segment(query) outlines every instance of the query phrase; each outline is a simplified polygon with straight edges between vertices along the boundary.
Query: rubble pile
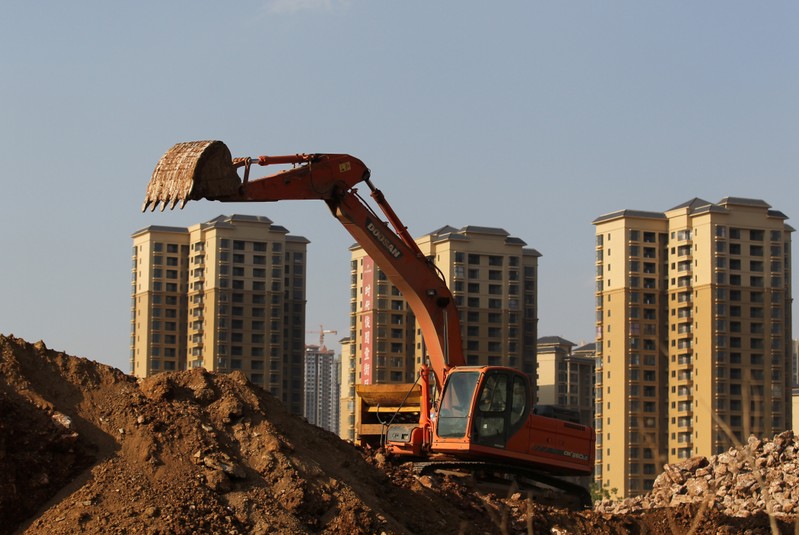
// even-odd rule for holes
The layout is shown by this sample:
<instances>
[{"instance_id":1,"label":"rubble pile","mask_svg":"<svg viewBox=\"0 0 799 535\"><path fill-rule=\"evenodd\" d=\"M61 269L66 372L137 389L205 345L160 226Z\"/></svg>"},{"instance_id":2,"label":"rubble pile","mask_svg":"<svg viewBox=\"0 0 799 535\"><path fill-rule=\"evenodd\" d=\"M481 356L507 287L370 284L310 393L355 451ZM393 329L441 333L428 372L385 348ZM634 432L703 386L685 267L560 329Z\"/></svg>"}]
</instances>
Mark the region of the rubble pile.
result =
<instances>
[{"instance_id":1,"label":"rubble pile","mask_svg":"<svg viewBox=\"0 0 799 535\"><path fill-rule=\"evenodd\" d=\"M770 499L782 517L760 513L741 518L717 508L698 516L695 504L678 499L668 508L637 508L628 512L574 511L535 503L523 489L487 490L470 478L448 474L418 475L378 451L361 449L287 412L273 396L248 382L242 373L214 374L201 369L164 373L142 380L90 360L71 356L8 335L0 339L0 534L138 533L153 534L223 533L228 534L408 534L651 533L716 533L723 528L730 532L770 533L776 517L779 528L793 533L793 518L786 493L792 480L787 473L781 478L782 500ZM759 452L753 465L761 470L784 469L797 447L792 437L761 444L750 443L750 450ZM669 483L659 479L658 490L682 484L673 494L690 495L699 489L688 482L709 472L709 465L668 469ZM728 472L752 473L737 456L726 463ZM765 480L771 485L778 477L768 472Z\"/></svg>"},{"instance_id":2,"label":"rubble pile","mask_svg":"<svg viewBox=\"0 0 799 535\"><path fill-rule=\"evenodd\" d=\"M799 438L791 431L786 431L769 440L762 440L752 435L746 444L710 458L694 457L677 464L666 464L664 470L655 480L652 491L648 494L619 502L605 501L596 505L595 510L610 513L626 513L655 508L672 507L684 504L703 504L731 517L744 517L764 512L779 517L792 517L799 505Z\"/></svg>"}]
</instances>

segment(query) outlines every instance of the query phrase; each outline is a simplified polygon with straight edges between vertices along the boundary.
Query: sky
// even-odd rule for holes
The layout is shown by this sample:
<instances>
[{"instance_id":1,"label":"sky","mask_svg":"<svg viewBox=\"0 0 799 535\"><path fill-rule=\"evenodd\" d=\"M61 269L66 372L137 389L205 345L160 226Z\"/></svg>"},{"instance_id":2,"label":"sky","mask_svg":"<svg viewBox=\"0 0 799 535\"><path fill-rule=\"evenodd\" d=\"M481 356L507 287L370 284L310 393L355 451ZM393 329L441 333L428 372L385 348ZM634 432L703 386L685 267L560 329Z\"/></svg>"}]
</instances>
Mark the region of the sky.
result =
<instances>
[{"instance_id":1,"label":"sky","mask_svg":"<svg viewBox=\"0 0 799 535\"><path fill-rule=\"evenodd\" d=\"M159 157L176 142L206 139L224 140L235 156L324 152L352 154L362 160L412 235L421 236L445 225L500 227L539 251L539 336L558 335L577 343L591 342L594 330L594 218L623 208L663 212L696 196L715 203L727 196L762 198L799 228L799 5L795 2L481 1L272 0L140 2L7 0L0 4L0 290L0 331L129 371L131 234L149 225L189 226L226 213L261 215L308 239L307 342L318 342L319 326L339 332L324 339L329 347L348 333L350 236L318 201L266 204L189 203L184 210L140 213L147 183Z\"/></svg>"}]
</instances>

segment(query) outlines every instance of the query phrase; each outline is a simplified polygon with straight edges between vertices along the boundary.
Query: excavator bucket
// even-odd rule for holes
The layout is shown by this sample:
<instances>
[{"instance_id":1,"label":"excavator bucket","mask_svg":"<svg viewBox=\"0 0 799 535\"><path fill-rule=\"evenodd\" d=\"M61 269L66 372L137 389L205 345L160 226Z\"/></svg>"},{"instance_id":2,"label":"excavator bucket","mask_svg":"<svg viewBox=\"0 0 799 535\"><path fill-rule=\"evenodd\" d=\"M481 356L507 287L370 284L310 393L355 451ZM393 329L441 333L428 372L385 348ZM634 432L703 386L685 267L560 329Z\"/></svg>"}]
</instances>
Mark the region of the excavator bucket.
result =
<instances>
[{"instance_id":1,"label":"excavator bucket","mask_svg":"<svg viewBox=\"0 0 799 535\"><path fill-rule=\"evenodd\" d=\"M188 200L211 199L220 199L234 197L240 192L241 180L236 172L229 149L223 142L210 140L177 143L163 155L156 166L149 183L142 211L151 206L153 212L160 202L162 212L169 203L172 210L180 201L182 209Z\"/></svg>"}]
</instances>

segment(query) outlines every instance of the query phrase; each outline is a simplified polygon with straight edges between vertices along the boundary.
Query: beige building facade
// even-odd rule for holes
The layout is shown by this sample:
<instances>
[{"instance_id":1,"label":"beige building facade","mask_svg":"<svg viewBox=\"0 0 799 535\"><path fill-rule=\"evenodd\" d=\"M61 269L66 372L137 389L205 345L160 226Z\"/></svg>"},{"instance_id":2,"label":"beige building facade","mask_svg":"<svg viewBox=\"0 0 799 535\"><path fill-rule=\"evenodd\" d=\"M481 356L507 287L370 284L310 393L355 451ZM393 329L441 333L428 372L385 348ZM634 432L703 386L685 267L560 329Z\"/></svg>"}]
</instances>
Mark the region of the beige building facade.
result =
<instances>
[{"instance_id":1,"label":"beige building facade","mask_svg":"<svg viewBox=\"0 0 799 535\"><path fill-rule=\"evenodd\" d=\"M633 496L649 491L662 465L697 455L711 456L747 439L751 433L766 438L791 427L791 227L785 223L786 216L758 199L726 198L715 204L697 198L662 213L625 210L601 216L594 221L596 232L596 339L597 361L596 402L597 463L594 477L605 489L616 489L619 496Z\"/></svg>"},{"instance_id":2,"label":"beige building facade","mask_svg":"<svg viewBox=\"0 0 799 535\"><path fill-rule=\"evenodd\" d=\"M162 371L200 367L219 372L241 371L254 383L272 392L294 413L303 414L304 390L306 250L308 239L290 235L286 229L261 216L223 216L187 228L155 226L146 227L133 234L131 345L131 372L141 378Z\"/></svg>"},{"instance_id":3,"label":"beige building facade","mask_svg":"<svg viewBox=\"0 0 799 535\"><path fill-rule=\"evenodd\" d=\"M469 226L458 229L446 226L415 240L421 250L441 271L456 300L459 310L465 362L469 365L485 364L511 366L529 374L534 388L538 318L537 293L538 259L541 255L521 240L498 228ZM360 246L353 246L351 265L350 336L342 347L342 393L341 436L354 439L355 384L413 383L425 358L424 343L413 314L402 295Z\"/></svg>"},{"instance_id":4,"label":"beige building facade","mask_svg":"<svg viewBox=\"0 0 799 535\"><path fill-rule=\"evenodd\" d=\"M537 405L547 405L571 410L578 414L580 422L585 425L593 426L594 424L595 345L586 343L577 349L573 343L556 335L538 338L537 351L537 397Z\"/></svg>"}]
</instances>

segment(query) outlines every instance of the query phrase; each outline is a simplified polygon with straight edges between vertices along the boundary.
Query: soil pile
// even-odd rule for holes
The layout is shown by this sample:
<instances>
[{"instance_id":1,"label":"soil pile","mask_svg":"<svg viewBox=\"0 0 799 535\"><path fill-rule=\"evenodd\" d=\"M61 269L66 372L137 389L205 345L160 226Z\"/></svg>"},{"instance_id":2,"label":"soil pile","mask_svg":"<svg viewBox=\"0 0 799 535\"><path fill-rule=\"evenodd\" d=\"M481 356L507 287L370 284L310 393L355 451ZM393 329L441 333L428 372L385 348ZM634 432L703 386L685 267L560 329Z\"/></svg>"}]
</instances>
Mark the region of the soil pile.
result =
<instances>
[{"instance_id":1,"label":"soil pile","mask_svg":"<svg viewBox=\"0 0 799 535\"><path fill-rule=\"evenodd\" d=\"M107 366L47 349L43 343L32 344L10 336L0 337L0 533L144 533L151 534L226 533L436 534L461 533L681 533L693 528L695 533L739 532L770 533L770 519L777 527L793 533L792 518L775 518L759 512L740 519L709 507L700 513L694 504L617 514L559 509L533 503L523 492L509 491L500 496L479 490L468 479L442 475L418 476L386 459L379 451L364 451L288 413L269 393L248 383L242 374L217 375L201 369L161 374L141 381Z\"/></svg>"}]
</instances>

